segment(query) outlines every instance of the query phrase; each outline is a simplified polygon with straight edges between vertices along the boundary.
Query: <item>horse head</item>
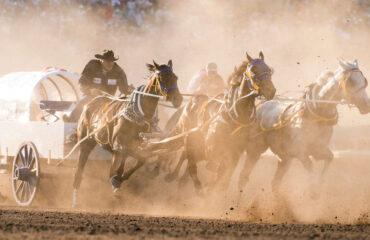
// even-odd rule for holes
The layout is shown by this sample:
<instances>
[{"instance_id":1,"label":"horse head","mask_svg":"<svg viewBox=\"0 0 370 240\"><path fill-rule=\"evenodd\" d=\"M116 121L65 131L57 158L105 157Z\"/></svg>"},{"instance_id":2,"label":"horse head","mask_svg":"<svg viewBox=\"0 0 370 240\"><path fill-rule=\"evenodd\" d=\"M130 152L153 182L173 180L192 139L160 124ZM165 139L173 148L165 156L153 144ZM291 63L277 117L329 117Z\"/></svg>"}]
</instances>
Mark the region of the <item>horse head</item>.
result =
<instances>
[{"instance_id":1,"label":"horse head","mask_svg":"<svg viewBox=\"0 0 370 240\"><path fill-rule=\"evenodd\" d=\"M177 82L178 78L173 71L172 65L172 60L169 60L167 64L159 65L153 59L153 64L147 64L149 71L153 73L153 78L154 82L153 83L155 87L155 94L159 94L165 97L166 101L170 101L174 107L180 107L183 98L178 88Z\"/></svg>"},{"instance_id":2,"label":"horse head","mask_svg":"<svg viewBox=\"0 0 370 240\"><path fill-rule=\"evenodd\" d=\"M352 62L345 61L344 59L339 59L340 70L336 72L335 78L339 80L339 86L341 90L341 98L346 100L350 103L355 105L359 110L361 114L366 114L370 112L370 100L367 94L366 90L368 83L367 79L364 76L362 72L359 68L357 59Z\"/></svg>"},{"instance_id":3,"label":"horse head","mask_svg":"<svg viewBox=\"0 0 370 240\"><path fill-rule=\"evenodd\" d=\"M262 95L268 100L272 99L275 95L276 89L271 79L273 72L272 68L271 68L265 63L264 58L262 51L259 54L259 58L254 59L246 52L247 61L246 65L246 69L243 75L241 90L241 95L245 95L247 93L251 91L257 91L258 95Z\"/></svg>"}]
</instances>

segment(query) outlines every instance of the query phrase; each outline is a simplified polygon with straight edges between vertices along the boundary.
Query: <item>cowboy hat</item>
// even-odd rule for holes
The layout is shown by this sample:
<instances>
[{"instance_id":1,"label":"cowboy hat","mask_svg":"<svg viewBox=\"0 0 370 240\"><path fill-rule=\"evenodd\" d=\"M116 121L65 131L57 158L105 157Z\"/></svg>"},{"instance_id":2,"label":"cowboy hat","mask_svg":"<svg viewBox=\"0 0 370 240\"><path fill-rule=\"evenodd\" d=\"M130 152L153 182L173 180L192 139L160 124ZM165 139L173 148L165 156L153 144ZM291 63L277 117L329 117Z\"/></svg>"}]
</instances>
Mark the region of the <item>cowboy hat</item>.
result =
<instances>
[{"instance_id":1,"label":"cowboy hat","mask_svg":"<svg viewBox=\"0 0 370 240\"><path fill-rule=\"evenodd\" d=\"M114 52L111 50L104 50L102 54L95 54L95 57L99 59L111 61L116 61L120 58L114 56Z\"/></svg>"}]
</instances>

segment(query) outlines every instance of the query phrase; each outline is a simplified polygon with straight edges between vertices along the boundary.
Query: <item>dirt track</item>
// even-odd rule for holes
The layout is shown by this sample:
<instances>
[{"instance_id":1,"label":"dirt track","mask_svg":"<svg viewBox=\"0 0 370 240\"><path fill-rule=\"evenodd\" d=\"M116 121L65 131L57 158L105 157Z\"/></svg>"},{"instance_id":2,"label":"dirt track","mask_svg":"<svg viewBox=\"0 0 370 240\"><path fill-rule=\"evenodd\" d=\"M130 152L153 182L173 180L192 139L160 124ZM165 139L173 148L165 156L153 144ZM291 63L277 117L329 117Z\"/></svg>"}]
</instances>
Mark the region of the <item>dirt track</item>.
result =
<instances>
[{"instance_id":1,"label":"dirt track","mask_svg":"<svg viewBox=\"0 0 370 240\"><path fill-rule=\"evenodd\" d=\"M31 239L78 238L83 239L87 237L101 239L121 238L123 237L132 239L151 238L207 238L211 239L220 238L227 238L231 239L242 238L287 238L292 239L303 238L308 239L319 238L336 239L340 238L363 239L368 239L370 236L370 224L356 225L348 225L276 224L254 223L217 220L188 219L175 217L152 217L103 213L69 212L45 211L34 209L30 210L2 207L0 211L0 238L15 239Z\"/></svg>"}]
</instances>

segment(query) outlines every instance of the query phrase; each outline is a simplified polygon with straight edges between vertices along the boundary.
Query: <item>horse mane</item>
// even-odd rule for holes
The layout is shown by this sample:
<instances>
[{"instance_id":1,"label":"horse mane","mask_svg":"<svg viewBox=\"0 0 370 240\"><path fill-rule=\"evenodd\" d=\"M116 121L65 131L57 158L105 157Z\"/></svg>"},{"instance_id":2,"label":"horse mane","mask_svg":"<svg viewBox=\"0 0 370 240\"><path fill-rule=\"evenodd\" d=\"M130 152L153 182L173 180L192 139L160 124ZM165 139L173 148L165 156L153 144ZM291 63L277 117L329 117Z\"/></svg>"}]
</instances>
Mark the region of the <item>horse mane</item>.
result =
<instances>
[{"instance_id":1,"label":"horse mane","mask_svg":"<svg viewBox=\"0 0 370 240\"><path fill-rule=\"evenodd\" d=\"M310 84L306 87L306 91L307 90L309 94L311 94L314 87L316 84L319 88L317 89L320 90L329 82L330 78L334 77L334 72L333 72L329 70L324 70L316 79L316 81ZM306 92L305 92L302 97L304 100L306 97Z\"/></svg>"},{"instance_id":2,"label":"horse mane","mask_svg":"<svg viewBox=\"0 0 370 240\"><path fill-rule=\"evenodd\" d=\"M334 77L334 72L327 70L325 71L324 71L318 76L316 80L316 84L320 85L318 86L323 86L328 83L329 79L333 77Z\"/></svg>"},{"instance_id":3,"label":"horse mane","mask_svg":"<svg viewBox=\"0 0 370 240\"><path fill-rule=\"evenodd\" d=\"M143 92L148 93L152 87L155 81L155 78L153 74L151 77L150 75L150 78L147 84L146 83L146 87L144 88Z\"/></svg>"},{"instance_id":4,"label":"horse mane","mask_svg":"<svg viewBox=\"0 0 370 240\"><path fill-rule=\"evenodd\" d=\"M237 81L236 83L235 78L239 76L241 77L245 71L247 67L248 63L246 61L242 61L244 62L229 76L227 81L228 85L240 85L241 81L241 79Z\"/></svg>"}]
</instances>

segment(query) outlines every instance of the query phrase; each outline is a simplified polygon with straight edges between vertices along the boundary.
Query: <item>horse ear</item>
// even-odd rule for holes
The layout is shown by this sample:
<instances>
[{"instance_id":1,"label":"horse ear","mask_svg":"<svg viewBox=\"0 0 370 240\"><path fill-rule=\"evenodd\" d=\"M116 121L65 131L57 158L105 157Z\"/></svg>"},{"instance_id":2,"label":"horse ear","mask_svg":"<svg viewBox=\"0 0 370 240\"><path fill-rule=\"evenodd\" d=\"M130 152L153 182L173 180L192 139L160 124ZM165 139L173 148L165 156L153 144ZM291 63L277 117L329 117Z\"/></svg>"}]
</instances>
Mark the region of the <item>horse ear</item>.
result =
<instances>
[{"instance_id":1,"label":"horse ear","mask_svg":"<svg viewBox=\"0 0 370 240\"><path fill-rule=\"evenodd\" d=\"M356 58L353 63L355 66L356 67L358 68L358 60Z\"/></svg>"},{"instance_id":2,"label":"horse ear","mask_svg":"<svg viewBox=\"0 0 370 240\"><path fill-rule=\"evenodd\" d=\"M147 67L149 71L154 71L155 70L155 66L151 64L146 64Z\"/></svg>"},{"instance_id":3,"label":"horse ear","mask_svg":"<svg viewBox=\"0 0 370 240\"><path fill-rule=\"evenodd\" d=\"M253 59L246 51L246 56L249 62L252 62L253 60Z\"/></svg>"},{"instance_id":4,"label":"horse ear","mask_svg":"<svg viewBox=\"0 0 370 240\"><path fill-rule=\"evenodd\" d=\"M259 54L260 59L263 60L264 60L264 55L262 51L260 51Z\"/></svg>"},{"instance_id":5,"label":"horse ear","mask_svg":"<svg viewBox=\"0 0 370 240\"><path fill-rule=\"evenodd\" d=\"M171 69L173 65L171 58L168 62L168 65Z\"/></svg>"},{"instance_id":6,"label":"horse ear","mask_svg":"<svg viewBox=\"0 0 370 240\"><path fill-rule=\"evenodd\" d=\"M238 67L234 66L234 72L237 72L237 68Z\"/></svg>"},{"instance_id":7,"label":"horse ear","mask_svg":"<svg viewBox=\"0 0 370 240\"><path fill-rule=\"evenodd\" d=\"M153 63L156 69L158 70L159 69L159 65L153 60Z\"/></svg>"},{"instance_id":8,"label":"horse ear","mask_svg":"<svg viewBox=\"0 0 370 240\"><path fill-rule=\"evenodd\" d=\"M345 70L349 68L347 63L345 62L343 58L338 58L339 64L342 68L343 69Z\"/></svg>"}]
</instances>

